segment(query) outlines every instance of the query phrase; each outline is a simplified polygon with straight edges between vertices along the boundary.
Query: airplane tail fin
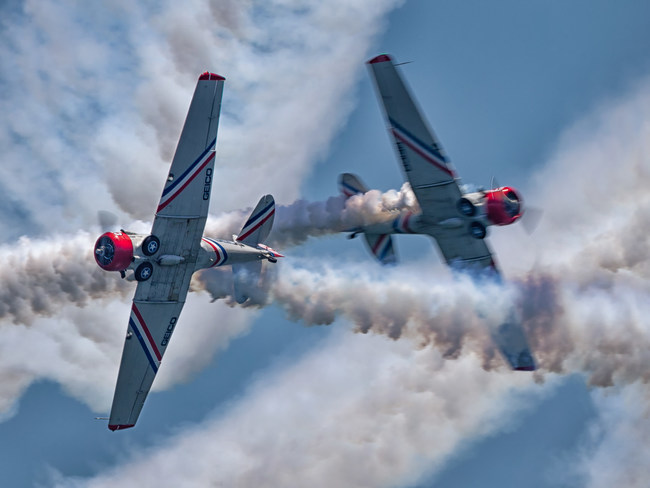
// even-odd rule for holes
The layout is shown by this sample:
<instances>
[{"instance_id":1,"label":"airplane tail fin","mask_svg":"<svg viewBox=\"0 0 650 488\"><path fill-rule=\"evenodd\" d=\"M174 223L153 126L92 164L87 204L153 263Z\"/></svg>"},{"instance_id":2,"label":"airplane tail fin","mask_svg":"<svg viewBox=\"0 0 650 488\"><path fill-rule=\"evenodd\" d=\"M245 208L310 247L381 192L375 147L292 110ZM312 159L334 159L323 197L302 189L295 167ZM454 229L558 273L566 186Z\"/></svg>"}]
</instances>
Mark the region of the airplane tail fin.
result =
<instances>
[{"instance_id":1,"label":"airplane tail fin","mask_svg":"<svg viewBox=\"0 0 650 488\"><path fill-rule=\"evenodd\" d=\"M275 211L275 203L272 195L266 195L261 198L237 237L235 241L255 247L266 239L270 233L273 224Z\"/></svg>"},{"instance_id":2,"label":"airplane tail fin","mask_svg":"<svg viewBox=\"0 0 650 488\"><path fill-rule=\"evenodd\" d=\"M347 198L357 194L362 194L367 193L368 189L363 183L358 176L350 173L344 173L339 176L338 183L339 189L343 195Z\"/></svg>"},{"instance_id":3,"label":"airplane tail fin","mask_svg":"<svg viewBox=\"0 0 650 488\"><path fill-rule=\"evenodd\" d=\"M395 264L397 261L393 240L390 234L374 234L364 233L365 240L368 247L373 254L382 265L386 265Z\"/></svg>"},{"instance_id":4,"label":"airplane tail fin","mask_svg":"<svg viewBox=\"0 0 650 488\"><path fill-rule=\"evenodd\" d=\"M274 220L275 210L275 202L272 195L266 195L261 198L235 240L240 243L259 249L264 257L272 262L276 262L278 257L285 257L262 243L270 234ZM234 279L233 284L235 301L242 304L258 290L258 284L262 266L262 260L250 262L240 263L232 265Z\"/></svg>"}]
</instances>

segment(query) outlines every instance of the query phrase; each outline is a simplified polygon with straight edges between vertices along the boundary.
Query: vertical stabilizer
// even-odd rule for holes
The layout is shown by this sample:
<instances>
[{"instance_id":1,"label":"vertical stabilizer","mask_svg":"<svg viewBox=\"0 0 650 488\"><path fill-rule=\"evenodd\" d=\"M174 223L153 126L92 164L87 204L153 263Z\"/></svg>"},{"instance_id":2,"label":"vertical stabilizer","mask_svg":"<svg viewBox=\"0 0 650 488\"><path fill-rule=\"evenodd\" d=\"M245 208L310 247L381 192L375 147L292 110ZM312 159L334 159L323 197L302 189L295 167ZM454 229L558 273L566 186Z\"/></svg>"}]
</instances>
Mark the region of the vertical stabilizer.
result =
<instances>
[{"instance_id":1,"label":"vertical stabilizer","mask_svg":"<svg viewBox=\"0 0 650 488\"><path fill-rule=\"evenodd\" d=\"M368 247L379 262L383 265L395 264L397 260L391 234L372 234L364 233L365 240Z\"/></svg>"},{"instance_id":2,"label":"vertical stabilizer","mask_svg":"<svg viewBox=\"0 0 650 488\"><path fill-rule=\"evenodd\" d=\"M266 195L261 198L236 239L236 241L255 247L259 243L264 241L270 233L273 224L275 211L275 203L272 195Z\"/></svg>"},{"instance_id":3,"label":"vertical stabilizer","mask_svg":"<svg viewBox=\"0 0 650 488\"><path fill-rule=\"evenodd\" d=\"M347 198L357 194L362 194L367 193L368 189L363 183L358 176L350 173L346 173L339 175L338 183L340 192Z\"/></svg>"}]
</instances>

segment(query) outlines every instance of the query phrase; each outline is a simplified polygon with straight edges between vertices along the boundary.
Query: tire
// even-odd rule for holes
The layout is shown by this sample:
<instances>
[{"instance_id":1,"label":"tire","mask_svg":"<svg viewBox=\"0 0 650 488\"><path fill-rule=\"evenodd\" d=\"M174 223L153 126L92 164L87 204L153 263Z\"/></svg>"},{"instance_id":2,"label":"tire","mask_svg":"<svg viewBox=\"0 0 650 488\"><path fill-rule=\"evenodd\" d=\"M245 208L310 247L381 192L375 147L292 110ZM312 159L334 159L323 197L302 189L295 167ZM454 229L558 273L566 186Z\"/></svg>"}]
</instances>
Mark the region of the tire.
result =
<instances>
[{"instance_id":1,"label":"tire","mask_svg":"<svg viewBox=\"0 0 650 488\"><path fill-rule=\"evenodd\" d=\"M153 266L150 262L146 261L138 266L135 271L135 277L136 281L141 282L148 281L146 280L150 279L153 273Z\"/></svg>"},{"instance_id":2,"label":"tire","mask_svg":"<svg viewBox=\"0 0 650 488\"><path fill-rule=\"evenodd\" d=\"M160 240L155 235L150 235L144 239L141 246L142 252L145 256L151 256L155 254L159 250L160 246Z\"/></svg>"},{"instance_id":3,"label":"tire","mask_svg":"<svg viewBox=\"0 0 650 488\"><path fill-rule=\"evenodd\" d=\"M473 221L469 227L469 231L471 236L477 239L485 239L487 232L486 227L481 223L477 221Z\"/></svg>"},{"instance_id":4,"label":"tire","mask_svg":"<svg viewBox=\"0 0 650 488\"><path fill-rule=\"evenodd\" d=\"M471 217L475 215L476 211L475 207L469 199L465 198L460 198L457 203L457 208L459 212L463 215L467 217Z\"/></svg>"}]
</instances>

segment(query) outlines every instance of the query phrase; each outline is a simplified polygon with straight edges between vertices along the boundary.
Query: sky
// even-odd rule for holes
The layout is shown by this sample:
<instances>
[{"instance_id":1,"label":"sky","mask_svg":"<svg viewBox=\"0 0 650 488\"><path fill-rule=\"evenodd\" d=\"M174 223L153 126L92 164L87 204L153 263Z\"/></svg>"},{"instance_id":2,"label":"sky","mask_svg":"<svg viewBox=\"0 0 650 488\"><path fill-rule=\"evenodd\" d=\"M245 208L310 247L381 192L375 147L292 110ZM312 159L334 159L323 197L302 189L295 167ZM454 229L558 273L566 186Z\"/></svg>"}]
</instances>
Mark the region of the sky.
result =
<instances>
[{"instance_id":1,"label":"sky","mask_svg":"<svg viewBox=\"0 0 650 488\"><path fill-rule=\"evenodd\" d=\"M47 1L4 2L0 8L0 139L3 150L0 176L0 471L6 486L67 487L142 486L244 486L479 487L503 486L562 487L648 486L650 392L649 247L650 184L650 6L641 1L487 2L329 0L318 5L298 0L191 2L65 2ZM108 414L134 285L98 268L92 258L99 209L115 212L124 228L147 233L198 74L208 70L226 76L207 236L227 238L237 232L260 195L273 193L279 208L269 244L287 256L275 266L266 266L259 294L241 307L230 296L231 277L227 269L199 275L136 428L114 433L94 417ZM379 53L391 53L399 67L464 182L487 187L492 179L520 190L526 203L545 211L537 230L530 236L518 225L490 230L489 238L508 283L499 288L452 277L425 236L397 236L399 266L386 270L373 261L358 239L350 241L336 230L414 204L396 160L365 62ZM485 322L515 302L541 369L534 374L511 372L493 348ZM347 171L357 173L373 191L345 205L337 193L336 176Z\"/></svg>"}]
</instances>

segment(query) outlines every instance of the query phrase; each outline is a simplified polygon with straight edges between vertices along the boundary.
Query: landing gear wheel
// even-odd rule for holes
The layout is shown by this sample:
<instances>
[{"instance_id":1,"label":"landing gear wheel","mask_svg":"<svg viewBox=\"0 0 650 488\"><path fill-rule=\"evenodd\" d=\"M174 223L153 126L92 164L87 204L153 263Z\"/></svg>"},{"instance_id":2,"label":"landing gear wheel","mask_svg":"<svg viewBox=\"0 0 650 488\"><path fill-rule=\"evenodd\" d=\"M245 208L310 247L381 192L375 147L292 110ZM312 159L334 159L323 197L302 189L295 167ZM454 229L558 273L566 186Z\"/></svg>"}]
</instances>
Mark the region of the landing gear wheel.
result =
<instances>
[{"instance_id":1,"label":"landing gear wheel","mask_svg":"<svg viewBox=\"0 0 650 488\"><path fill-rule=\"evenodd\" d=\"M460 198L457 203L457 208L460 213L465 216L470 217L474 216L476 212L476 208L470 200L466 198Z\"/></svg>"},{"instance_id":2,"label":"landing gear wheel","mask_svg":"<svg viewBox=\"0 0 650 488\"><path fill-rule=\"evenodd\" d=\"M136 281L141 282L146 281L152 277L153 271L153 265L147 261L142 263L136 268L135 273L135 277Z\"/></svg>"},{"instance_id":3,"label":"landing gear wheel","mask_svg":"<svg viewBox=\"0 0 650 488\"><path fill-rule=\"evenodd\" d=\"M475 221L470 224L469 228L471 236L477 239L484 239L486 236L487 232L485 226L479 222Z\"/></svg>"},{"instance_id":4,"label":"landing gear wheel","mask_svg":"<svg viewBox=\"0 0 650 488\"><path fill-rule=\"evenodd\" d=\"M269 257L267 258L270 263L277 263L277 259L273 257Z\"/></svg>"},{"instance_id":5,"label":"landing gear wheel","mask_svg":"<svg viewBox=\"0 0 650 488\"><path fill-rule=\"evenodd\" d=\"M160 242L159 238L153 235L150 235L144 239L141 246L143 254L147 256L151 256L155 254L159 250L160 246Z\"/></svg>"}]
</instances>

